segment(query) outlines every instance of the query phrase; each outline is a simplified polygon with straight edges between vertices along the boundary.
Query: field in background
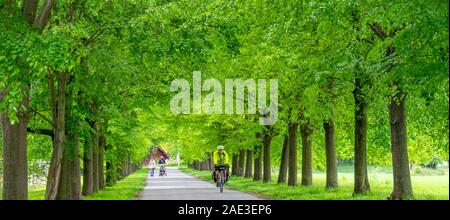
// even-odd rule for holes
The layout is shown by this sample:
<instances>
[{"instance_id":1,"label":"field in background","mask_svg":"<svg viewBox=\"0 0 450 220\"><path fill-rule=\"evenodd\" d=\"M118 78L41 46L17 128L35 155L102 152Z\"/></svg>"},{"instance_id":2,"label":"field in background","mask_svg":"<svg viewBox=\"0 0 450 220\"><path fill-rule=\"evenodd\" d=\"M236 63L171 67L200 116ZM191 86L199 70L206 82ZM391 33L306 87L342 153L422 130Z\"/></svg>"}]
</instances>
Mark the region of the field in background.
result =
<instances>
[{"instance_id":1,"label":"field in background","mask_svg":"<svg viewBox=\"0 0 450 220\"><path fill-rule=\"evenodd\" d=\"M304 187L300 186L294 187L290 187L285 184L276 184L278 176L276 173L272 176L272 182L268 183L264 183L261 181L254 182L251 178L245 178L236 176L232 176L226 187L232 189L250 193L255 193L267 199L296 200L386 200L393 188L392 173L387 169L370 167L369 181L371 186L371 191L368 195L352 197L353 187L353 166L344 166L339 168L339 188L330 190L325 189L325 183L326 177L325 173L316 170L313 175L313 186L309 187ZM415 200L449 200L449 176L448 167L442 167L437 169L421 168L418 173L413 170L412 175L412 181ZM211 171L198 171L187 168L183 166L182 170L206 181L211 181ZM301 178L300 174L298 180L300 185Z\"/></svg>"}]
</instances>

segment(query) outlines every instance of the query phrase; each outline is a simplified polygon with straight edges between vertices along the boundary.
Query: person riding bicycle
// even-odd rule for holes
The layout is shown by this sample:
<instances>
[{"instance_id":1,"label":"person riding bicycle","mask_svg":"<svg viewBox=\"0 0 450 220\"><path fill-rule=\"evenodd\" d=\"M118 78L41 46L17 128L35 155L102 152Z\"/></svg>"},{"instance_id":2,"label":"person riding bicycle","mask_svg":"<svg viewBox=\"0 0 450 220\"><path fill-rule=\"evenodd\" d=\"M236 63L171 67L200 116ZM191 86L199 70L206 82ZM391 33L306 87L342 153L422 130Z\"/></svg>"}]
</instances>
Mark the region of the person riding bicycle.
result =
<instances>
[{"instance_id":1,"label":"person riding bicycle","mask_svg":"<svg viewBox=\"0 0 450 220\"><path fill-rule=\"evenodd\" d=\"M226 168L226 174L225 182L228 180L229 176L229 157L225 150L224 151L224 146L220 145L219 145L216 151L215 151L213 155L214 171L212 175L214 179L214 183L215 181L217 184L217 179L216 177L220 171L220 167L223 166L227 167Z\"/></svg>"}]
</instances>

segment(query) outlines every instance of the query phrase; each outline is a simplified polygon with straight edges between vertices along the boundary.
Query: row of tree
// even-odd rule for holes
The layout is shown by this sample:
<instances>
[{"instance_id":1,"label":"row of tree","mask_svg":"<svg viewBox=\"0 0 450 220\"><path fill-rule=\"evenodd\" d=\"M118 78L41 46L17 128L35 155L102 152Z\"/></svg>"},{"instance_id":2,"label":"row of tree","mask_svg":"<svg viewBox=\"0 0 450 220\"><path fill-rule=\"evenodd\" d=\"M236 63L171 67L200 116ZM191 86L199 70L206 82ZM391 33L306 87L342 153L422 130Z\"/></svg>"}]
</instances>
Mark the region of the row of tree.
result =
<instances>
[{"instance_id":1,"label":"row of tree","mask_svg":"<svg viewBox=\"0 0 450 220\"><path fill-rule=\"evenodd\" d=\"M140 163L148 154L149 148L140 140L133 140L138 132L135 128L138 121L135 116L139 110L134 102L135 91L129 91L137 88L133 70L123 71L123 62L134 62L126 43L121 48L122 42L121 34L128 35L129 28L124 27L127 16L131 15L138 5L129 5L125 2L118 2L35 0L2 1L0 9L0 35L3 40L0 45L0 65L1 81L0 85L1 117L2 121L3 199L28 199L28 171L29 161L37 157L48 162L45 199L80 199L84 196L91 195L135 171ZM38 149L44 154L38 156L27 147L30 142L33 149ZM37 143L29 140L40 135L48 136ZM128 80L125 86L122 80Z\"/></svg>"},{"instance_id":2,"label":"row of tree","mask_svg":"<svg viewBox=\"0 0 450 220\"><path fill-rule=\"evenodd\" d=\"M212 58L204 61L205 65L200 65L203 78L214 77L222 82L226 79L278 79L280 87L278 123L271 126L258 126L256 117L245 115L230 116L210 115L178 116L170 121L164 115L164 124L177 129L172 138L165 134L167 145L175 145L172 150L181 153L186 161L196 168L209 168L206 164L198 163L206 159L218 144L223 144L233 156L233 173L242 176L250 173L250 160L254 160L255 171L253 175L256 180L271 181L271 164L280 163L279 183L287 182L291 186L297 186L297 169L301 168L301 186L313 185L313 168L326 169L326 188L338 187L337 159L354 159L354 194L364 194L370 191L368 165L392 165L394 185L390 199L408 199L413 197L409 163L426 163L436 159L448 160L448 45L447 3L439 1L402 1L391 2L366 0L362 1L285 1L275 4L268 1L224 2L213 13L200 11L197 16L189 19L207 22L214 20L226 20L228 38L215 43L214 48L221 48L209 53ZM156 135L168 129L153 127ZM181 20L188 18L178 14L171 16ZM214 34L215 26L211 25L209 30Z\"/></svg>"},{"instance_id":3,"label":"row of tree","mask_svg":"<svg viewBox=\"0 0 450 220\"><path fill-rule=\"evenodd\" d=\"M200 1L185 0L169 1L161 0L143 1L23 0L0 3L0 67L0 105L2 114L4 177L14 170L18 175L9 177L8 182L18 187L4 198L25 198L27 161L48 160L49 166L46 198L56 199L65 175L79 177L76 167L83 166L83 177L89 182L92 174L92 191L101 187L102 167L106 166L106 182L110 183L129 170L130 164L137 164L145 158L152 143L168 146L170 153L180 153L185 161L195 167L212 168L199 162L208 159L218 145L225 145L228 152L233 155L236 174L252 176L257 180L271 181L272 164L280 164L280 182L287 181L290 186L297 185L297 168L301 168L301 185L313 185L312 169L327 171L326 187L338 187L337 158L355 160L355 194L369 192L368 165L392 166L394 175L393 199L405 199L413 197L408 164L448 159L448 2L416 0L395 1L371 0L350 1L292 0L275 3L271 1ZM259 115L174 115L170 110L170 82L176 79L192 79L192 71L201 71L203 79L213 78L223 82L227 79L277 79L279 87L277 124L262 127L258 122ZM47 134L52 140L36 137L35 133ZM246 103L257 94L244 97Z\"/></svg>"}]
</instances>

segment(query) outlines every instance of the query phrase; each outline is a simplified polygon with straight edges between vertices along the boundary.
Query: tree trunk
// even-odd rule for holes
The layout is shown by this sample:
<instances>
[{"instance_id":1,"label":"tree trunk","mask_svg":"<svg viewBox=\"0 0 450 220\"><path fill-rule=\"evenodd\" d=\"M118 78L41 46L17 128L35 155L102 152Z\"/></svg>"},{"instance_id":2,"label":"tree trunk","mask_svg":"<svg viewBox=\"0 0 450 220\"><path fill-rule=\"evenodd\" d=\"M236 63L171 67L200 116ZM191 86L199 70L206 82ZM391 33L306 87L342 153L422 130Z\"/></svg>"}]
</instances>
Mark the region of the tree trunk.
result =
<instances>
[{"instance_id":1,"label":"tree trunk","mask_svg":"<svg viewBox=\"0 0 450 220\"><path fill-rule=\"evenodd\" d=\"M239 166L238 161L238 156L234 154L232 157L232 172L231 170L232 175L236 175L237 177L238 171L239 168L237 167Z\"/></svg>"},{"instance_id":2,"label":"tree trunk","mask_svg":"<svg viewBox=\"0 0 450 220\"><path fill-rule=\"evenodd\" d=\"M13 125L6 113L2 113L1 115L3 138L3 188L2 192L4 200L24 200L28 199L28 178L27 155L27 136L28 116L26 112L28 110L29 98L28 92L30 88L26 88L24 97L21 104L25 111L19 110L17 114L18 122ZM38 5L38 1L31 0L27 0L23 2L22 12L30 28L33 24L36 17ZM49 19L50 15L49 11L53 8L53 4L42 9L40 14L36 20L40 20L39 32L42 32ZM5 90L0 91L0 101L3 98Z\"/></svg>"},{"instance_id":3,"label":"tree trunk","mask_svg":"<svg viewBox=\"0 0 450 220\"><path fill-rule=\"evenodd\" d=\"M260 147L256 146L254 148L255 155L254 164L254 175L253 179L254 181L258 181L262 179L262 153Z\"/></svg>"},{"instance_id":4,"label":"tree trunk","mask_svg":"<svg viewBox=\"0 0 450 220\"><path fill-rule=\"evenodd\" d=\"M70 131L70 122L75 123L78 129L79 127L79 121L74 119L71 113L70 98L72 97L69 91L66 98L66 122L67 120L65 131L66 129L66 140L65 147L63 153L61 172L58 189L58 192L55 199L62 200L81 200L81 190L80 169L79 146L79 137L74 134L74 131Z\"/></svg>"},{"instance_id":5,"label":"tree trunk","mask_svg":"<svg viewBox=\"0 0 450 220\"><path fill-rule=\"evenodd\" d=\"M239 163L238 172L238 176L242 176L242 177L244 176L245 160L245 156L246 150L240 150L239 157L239 161L238 165Z\"/></svg>"},{"instance_id":6,"label":"tree trunk","mask_svg":"<svg viewBox=\"0 0 450 220\"><path fill-rule=\"evenodd\" d=\"M326 155L326 187L329 188L336 188L338 185L337 164L336 148L335 135L334 124L332 119L329 119L328 121L323 124L325 132Z\"/></svg>"},{"instance_id":7,"label":"tree trunk","mask_svg":"<svg viewBox=\"0 0 450 220\"><path fill-rule=\"evenodd\" d=\"M197 170L201 170L201 165L200 161L196 161L196 168Z\"/></svg>"},{"instance_id":8,"label":"tree trunk","mask_svg":"<svg viewBox=\"0 0 450 220\"><path fill-rule=\"evenodd\" d=\"M72 172L71 174L72 169L71 168L73 161L71 149L69 149L69 145L71 144L70 137L67 137L67 144L66 148L63 153L61 172L59 183L58 191L55 199L60 200L72 200L71 196L72 188Z\"/></svg>"},{"instance_id":9,"label":"tree trunk","mask_svg":"<svg viewBox=\"0 0 450 220\"><path fill-rule=\"evenodd\" d=\"M92 153L93 179L93 193L94 193L98 192L99 188L99 142L99 137L98 133L99 127L98 121L96 121L93 127L94 128L93 137Z\"/></svg>"},{"instance_id":10,"label":"tree trunk","mask_svg":"<svg viewBox=\"0 0 450 220\"><path fill-rule=\"evenodd\" d=\"M125 158L122 162L121 171L120 170L121 174L121 179L125 177L126 177L127 173L126 172L127 169L126 168L127 163L126 165L126 160Z\"/></svg>"},{"instance_id":11,"label":"tree trunk","mask_svg":"<svg viewBox=\"0 0 450 220\"><path fill-rule=\"evenodd\" d=\"M131 156L128 156L128 175L129 175L133 172L132 168L133 164L131 158Z\"/></svg>"},{"instance_id":12,"label":"tree trunk","mask_svg":"<svg viewBox=\"0 0 450 220\"><path fill-rule=\"evenodd\" d=\"M135 171L133 170L134 164L132 160L130 156L129 163L129 171L130 169L129 174L131 174Z\"/></svg>"},{"instance_id":13,"label":"tree trunk","mask_svg":"<svg viewBox=\"0 0 450 220\"><path fill-rule=\"evenodd\" d=\"M111 161L106 160L106 185L111 186L109 185L113 185L116 181L115 175L115 171L112 165ZM189 167L192 168L192 167L193 166Z\"/></svg>"},{"instance_id":14,"label":"tree trunk","mask_svg":"<svg viewBox=\"0 0 450 220\"><path fill-rule=\"evenodd\" d=\"M308 123L302 123L301 127L302 149L302 181L301 185L304 186L312 186L313 177L312 173L313 169L312 162L312 142L311 137L313 132L314 131L310 128Z\"/></svg>"},{"instance_id":15,"label":"tree trunk","mask_svg":"<svg viewBox=\"0 0 450 220\"><path fill-rule=\"evenodd\" d=\"M98 167L99 185L99 189L102 190L105 186L104 161L104 156L106 141L105 137L104 132L102 129L99 138L99 158Z\"/></svg>"},{"instance_id":16,"label":"tree trunk","mask_svg":"<svg viewBox=\"0 0 450 220\"><path fill-rule=\"evenodd\" d=\"M58 193L55 199L62 200L81 200L81 190L80 169L79 146L79 138L69 134L66 148L64 152L62 163L62 169L60 177L60 183L58 189Z\"/></svg>"},{"instance_id":17,"label":"tree trunk","mask_svg":"<svg viewBox=\"0 0 450 220\"><path fill-rule=\"evenodd\" d=\"M64 153L65 144L66 138L66 117L66 86L68 79L69 74L65 72L60 72L62 73L58 73L58 93L57 97L50 97L51 102L53 123L54 123L56 128L54 132L53 150L47 180L46 192L45 196L46 200L52 200L56 199L58 191ZM50 90L53 90L53 84L50 88ZM50 81L48 85L52 84ZM56 102L53 100L57 100Z\"/></svg>"},{"instance_id":18,"label":"tree trunk","mask_svg":"<svg viewBox=\"0 0 450 220\"><path fill-rule=\"evenodd\" d=\"M392 160L393 168L394 184L393 191L391 194L390 199L394 200L413 199L413 194L411 180L410 175L408 154L407 147L407 130L406 125L405 102L405 94L400 91L398 91L395 96L391 98L391 102L389 106L390 122L391 137L392 153Z\"/></svg>"},{"instance_id":19,"label":"tree trunk","mask_svg":"<svg viewBox=\"0 0 450 220\"><path fill-rule=\"evenodd\" d=\"M288 185L291 186L296 186L297 184L297 142L298 124L296 123L291 123L288 130L289 134L289 142L288 140L289 146L289 170Z\"/></svg>"},{"instance_id":20,"label":"tree trunk","mask_svg":"<svg viewBox=\"0 0 450 220\"><path fill-rule=\"evenodd\" d=\"M206 161L202 161L198 162L200 163L199 167L200 165L200 169L202 172L205 168L204 165L205 167L205 163L204 162Z\"/></svg>"},{"instance_id":21,"label":"tree trunk","mask_svg":"<svg viewBox=\"0 0 450 220\"><path fill-rule=\"evenodd\" d=\"M211 170L214 170L213 155L213 153L211 153L209 163L210 161L210 166Z\"/></svg>"},{"instance_id":22,"label":"tree trunk","mask_svg":"<svg viewBox=\"0 0 450 220\"><path fill-rule=\"evenodd\" d=\"M71 195L72 193L72 198L73 198L80 201L82 193L81 190L81 177L80 156L80 139L77 135L73 138L75 139L74 148L74 159L71 167L72 171L71 172L73 177L72 180L71 184L72 186L72 190ZM78 121L78 126L76 127L79 127L79 123Z\"/></svg>"},{"instance_id":23,"label":"tree trunk","mask_svg":"<svg viewBox=\"0 0 450 220\"><path fill-rule=\"evenodd\" d=\"M253 171L252 167L253 163L253 151L249 149L248 151L247 149L246 159L245 176L247 178L251 178L253 176L252 171Z\"/></svg>"},{"instance_id":24,"label":"tree trunk","mask_svg":"<svg viewBox=\"0 0 450 220\"><path fill-rule=\"evenodd\" d=\"M129 174L129 165L128 156L127 156L124 162L124 177L128 176Z\"/></svg>"},{"instance_id":25,"label":"tree trunk","mask_svg":"<svg viewBox=\"0 0 450 220\"><path fill-rule=\"evenodd\" d=\"M92 195L93 193L93 163L92 159L93 155L92 149L93 145L93 140L92 142L93 135L90 135L84 143L83 167L83 189L82 194L85 196Z\"/></svg>"},{"instance_id":26,"label":"tree trunk","mask_svg":"<svg viewBox=\"0 0 450 220\"><path fill-rule=\"evenodd\" d=\"M353 195L360 194L365 194L370 191L370 185L368 179L366 140L367 134L366 104L364 100L361 88L362 87L360 78L356 78L355 83L354 97L355 103L355 136L354 134L355 142L354 141L355 147L354 182L354 190Z\"/></svg>"},{"instance_id":27,"label":"tree trunk","mask_svg":"<svg viewBox=\"0 0 450 220\"><path fill-rule=\"evenodd\" d=\"M279 174L278 179L278 183L286 183L287 174L288 170L289 156L289 135L286 134L284 138L283 146L280 164Z\"/></svg>"},{"instance_id":28,"label":"tree trunk","mask_svg":"<svg viewBox=\"0 0 450 220\"><path fill-rule=\"evenodd\" d=\"M28 178L27 155L27 131L28 117L26 112L20 111L17 115L19 121L12 126L11 122L6 113L2 113L3 151L3 200L24 200L28 199ZM28 109L29 98L25 97L22 104Z\"/></svg>"},{"instance_id":29,"label":"tree trunk","mask_svg":"<svg viewBox=\"0 0 450 220\"><path fill-rule=\"evenodd\" d=\"M267 182L266 183L271 181L271 172L270 153L271 136L267 133L266 132L263 136L264 151L263 160L263 182Z\"/></svg>"}]
</instances>

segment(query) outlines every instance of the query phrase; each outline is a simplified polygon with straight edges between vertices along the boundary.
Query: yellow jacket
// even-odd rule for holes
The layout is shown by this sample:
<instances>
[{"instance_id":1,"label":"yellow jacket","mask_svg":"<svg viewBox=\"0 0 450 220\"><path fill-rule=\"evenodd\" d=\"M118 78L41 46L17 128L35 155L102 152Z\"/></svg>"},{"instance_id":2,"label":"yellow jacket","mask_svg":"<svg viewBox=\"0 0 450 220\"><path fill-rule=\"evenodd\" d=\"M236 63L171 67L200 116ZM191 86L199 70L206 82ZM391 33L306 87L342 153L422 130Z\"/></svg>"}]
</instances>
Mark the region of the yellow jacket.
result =
<instances>
[{"instance_id":1,"label":"yellow jacket","mask_svg":"<svg viewBox=\"0 0 450 220\"><path fill-rule=\"evenodd\" d=\"M229 157L227 153L225 152L227 151L223 151L223 154L219 155L218 150L216 150L213 155L213 162L215 166L224 165L229 165Z\"/></svg>"}]
</instances>

